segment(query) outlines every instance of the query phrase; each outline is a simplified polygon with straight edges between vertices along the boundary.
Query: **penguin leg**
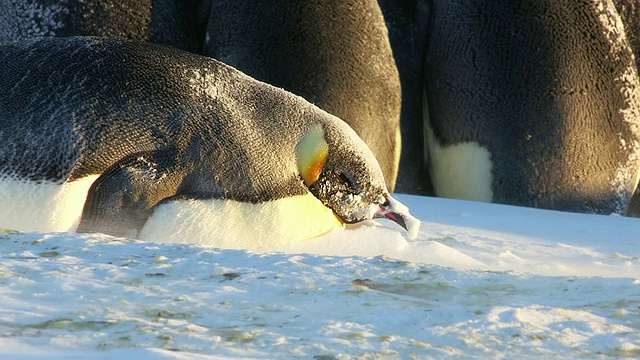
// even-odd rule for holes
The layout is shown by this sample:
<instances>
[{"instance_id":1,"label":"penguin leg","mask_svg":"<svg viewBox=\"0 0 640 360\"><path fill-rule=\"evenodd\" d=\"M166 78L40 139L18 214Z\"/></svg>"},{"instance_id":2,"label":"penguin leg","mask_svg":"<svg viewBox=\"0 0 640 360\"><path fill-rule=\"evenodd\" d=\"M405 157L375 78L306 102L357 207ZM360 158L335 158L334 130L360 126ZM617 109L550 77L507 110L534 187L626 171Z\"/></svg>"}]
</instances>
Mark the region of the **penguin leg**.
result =
<instances>
[{"instance_id":1,"label":"penguin leg","mask_svg":"<svg viewBox=\"0 0 640 360\"><path fill-rule=\"evenodd\" d=\"M99 232L115 236L130 237L136 237L148 218L152 214L154 206L164 199L175 195L178 182L173 174L156 161L157 156L151 154L140 154L126 158L112 166L97 179L89 190L77 232Z\"/></svg>"}]
</instances>

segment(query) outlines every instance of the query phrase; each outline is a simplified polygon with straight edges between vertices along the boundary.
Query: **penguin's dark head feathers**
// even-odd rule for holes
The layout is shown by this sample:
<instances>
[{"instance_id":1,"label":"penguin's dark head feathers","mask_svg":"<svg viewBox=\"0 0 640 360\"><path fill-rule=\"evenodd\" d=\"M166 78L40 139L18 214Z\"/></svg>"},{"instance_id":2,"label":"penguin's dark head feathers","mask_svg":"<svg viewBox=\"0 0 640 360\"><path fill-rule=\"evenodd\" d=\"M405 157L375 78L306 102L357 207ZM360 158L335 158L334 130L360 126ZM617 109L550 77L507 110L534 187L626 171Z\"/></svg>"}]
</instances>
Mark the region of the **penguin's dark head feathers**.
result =
<instances>
[{"instance_id":1,"label":"penguin's dark head feathers","mask_svg":"<svg viewBox=\"0 0 640 360\"><path fill-rule=\"evenodd\" d=\"M352 224L376 218L387 218L397 223L409 231L410 238L416 235L419 222L410 215L406 207L392 198L388 191L379 165L371 151L351 129L345 132L329 128L325 131L320 125L314 125L305 134L297 147L298 169L303 180L309 191L334 213L344 223Z\"/></svg>"},{"instance_id":2,"label":"penguin's dark head feathers","mask_svg":"<svg viewBox=\"0 0 640 360\"><path fill-rule=\"evenodd\" d=\"M372 186L361 180L365 180L356 172L355 174L345 169L338 170L328 168L321 173L318 180L308 187L312 194L323 202L327 207L331 208L338 217L345 223L355 223L374 218L374 214L378 207L384 204L386 201L385 191L379 187Z\"/></svg>"}]
</instances>

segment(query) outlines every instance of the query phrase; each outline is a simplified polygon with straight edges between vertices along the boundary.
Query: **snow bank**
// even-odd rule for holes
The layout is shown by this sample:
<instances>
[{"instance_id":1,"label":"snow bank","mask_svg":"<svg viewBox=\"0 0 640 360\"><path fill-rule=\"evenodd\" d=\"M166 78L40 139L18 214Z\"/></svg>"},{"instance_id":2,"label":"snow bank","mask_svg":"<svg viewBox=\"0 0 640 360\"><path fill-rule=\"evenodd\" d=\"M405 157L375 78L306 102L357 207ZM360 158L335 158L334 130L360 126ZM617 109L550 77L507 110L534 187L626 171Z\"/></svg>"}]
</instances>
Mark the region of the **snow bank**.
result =
<instances>
[{"instance_id":1,"label":"snow bank","mask_svg":"<svg viewBox=\"0 0 640 360\"><path fill-rule=\"evenodd\" d=\"M402 195L398 196L423 223L416 241L406 241L403 231L390 221L347 228L307 242L262 253L211 248L192 245L130 241L97 234L39 233L6 233L0 236L0 358L32 359L49 358L110 358L141 357L152 359L287 358L399 357L404 358L489 357L544 358L640 357L640 269L639 220L612 216L592 216Z\"/></svg>"}]
</instances>

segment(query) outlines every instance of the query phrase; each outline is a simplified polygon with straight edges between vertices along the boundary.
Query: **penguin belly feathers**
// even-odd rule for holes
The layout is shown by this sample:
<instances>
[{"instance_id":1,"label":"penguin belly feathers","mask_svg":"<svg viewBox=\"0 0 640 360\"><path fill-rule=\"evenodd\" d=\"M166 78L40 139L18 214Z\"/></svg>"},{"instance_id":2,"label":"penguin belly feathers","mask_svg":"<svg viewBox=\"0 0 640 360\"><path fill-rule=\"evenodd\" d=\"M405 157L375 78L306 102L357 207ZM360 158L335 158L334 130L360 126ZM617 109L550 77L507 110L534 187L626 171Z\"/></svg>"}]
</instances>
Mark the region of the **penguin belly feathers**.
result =
<instances>
[{"instance_id":1,"label":"penguin belly feathers","mask_svg":"<svg viewBox=\"0 0 640 360\"><path fill-rule=\"evenodd\" d=\"M420 223L410 215L407 208L389 196L380 168L369 148L345 123L295 95L257 81L216 60L157 45L127 40L88 38L45 38L1 45L0 60L5 65L0 71L0 158L0 207L26 220L17 225L0 217L0 227L21 230L97 232L153 240L218 244L213 239L223 239L225 245L242 247L248 237L262 243L278 237L292 243L321 235L345 223L353 223L376 218L387 218L401 225L415 238ZM52 189L31 201L32 209L41 208L41 219L32 219L30 209L18 207L19 200L9 198L13 184L36 188L46 185ZM65 214L65 221L50 222L46 214ZM73 188L73 196L60 196L71 184L83 184ZM44 226L34 226L33 220Z\"/></svg>"}]
</instances>

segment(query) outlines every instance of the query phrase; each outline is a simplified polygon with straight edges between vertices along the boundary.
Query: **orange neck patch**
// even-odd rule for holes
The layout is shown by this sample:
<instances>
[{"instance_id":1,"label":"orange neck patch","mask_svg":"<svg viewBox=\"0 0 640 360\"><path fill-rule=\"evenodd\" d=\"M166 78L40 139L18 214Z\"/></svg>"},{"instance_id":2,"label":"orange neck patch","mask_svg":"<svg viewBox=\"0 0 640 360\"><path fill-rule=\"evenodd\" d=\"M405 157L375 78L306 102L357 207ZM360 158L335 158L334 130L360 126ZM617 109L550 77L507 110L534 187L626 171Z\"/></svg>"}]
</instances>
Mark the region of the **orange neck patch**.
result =
<instances>
[{"instance_id":1,"label":"orange neck patch","mask_svg":"<svg viewBox=\"0 0 640 360\"><path fill-rule=\"evenodd\" d=\"M320 125L313 125L306 133L298 144L296 148L297 165L299 173L303 179L306 186L310 186L317 181L322 172L327 159L329 150L328 145L325 139L323 130Z\"/></svg>"}]
</instances>

